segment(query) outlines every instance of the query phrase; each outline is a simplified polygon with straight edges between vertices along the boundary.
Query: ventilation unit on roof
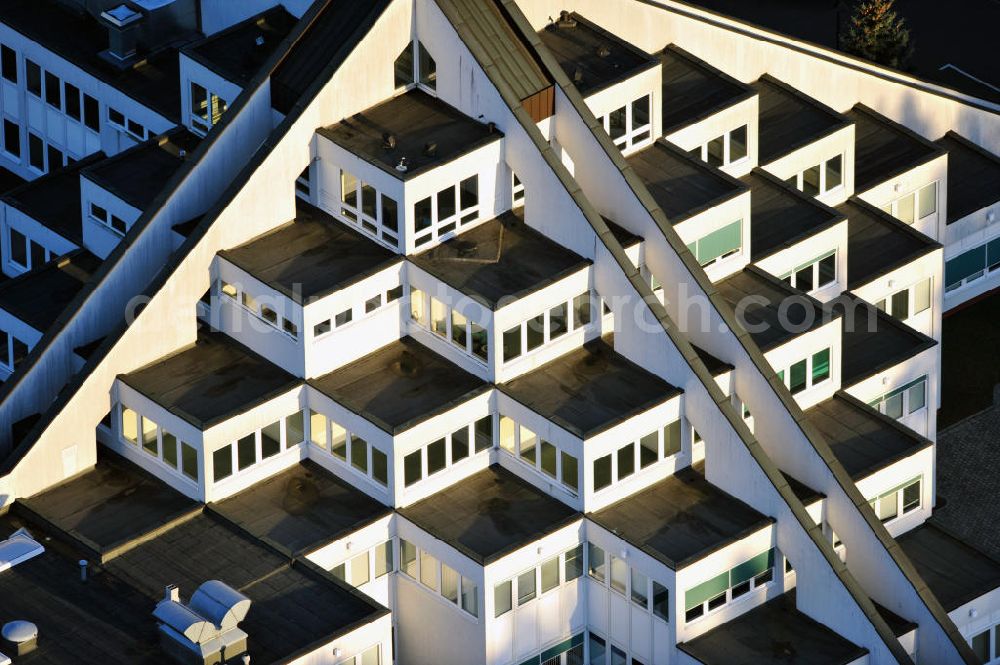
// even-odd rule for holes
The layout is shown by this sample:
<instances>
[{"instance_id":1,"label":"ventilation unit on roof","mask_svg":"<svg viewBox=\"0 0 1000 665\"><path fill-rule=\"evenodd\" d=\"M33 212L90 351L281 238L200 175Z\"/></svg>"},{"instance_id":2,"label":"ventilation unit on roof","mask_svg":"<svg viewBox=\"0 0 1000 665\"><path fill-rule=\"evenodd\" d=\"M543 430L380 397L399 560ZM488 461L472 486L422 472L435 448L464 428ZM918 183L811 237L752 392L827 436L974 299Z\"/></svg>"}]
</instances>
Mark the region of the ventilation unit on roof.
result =
<instances>
[{"instance_id":1,"label":"ventilation unit on roof","mask_svg":"<svg viewBox=\"0 0 1000 665\"><path fill-rule=\"evenodd\" d=\"M40 543L36 542L26 529L21 528L16 531L7 539L0 542L0 573L12 567L44 552L45 548Z\"/></svg>"},{"instance_id":2,"label":"ventilation unit on roof","mask_svg":"<svg viewBox=\"0 0 1000 665\"><path fill-rule=\"evenodd\" d=\"M187 665L208 665L223 662L247 652L247 634L237 626L244 619L251 605L249 598L220 581L214 580L203 583L195 592L187 605L180 602L179 590L174 584L167 587L164 599L158 603L153 613L159 624L160 641L165 651L177 662Z\"/></svg>"},{"instance_id":3,"label":"ventilation unit on roof","mask_svg":"<svg viewBox=\"0 0 1000 665\"><path fill-rule=\"evenodd\" d=\"M100 14L101 20L108 29L109 41L109 48L100 54L115 65L125 66L136 56L139 26L143 17L141 13L135 11L126 4L121 4Z\"/></svg>"},{"instance_id":4,"label":"ventilation unit on roof","mask_svg":"<svg viewBox=\"0 0 1000 665\"><path fill-rule=\"evenodd\" d=\"M22 656L35 650L37 646L38 630L36 624L22 620L16 620L4 624L0 632L2 636L4 648L16 656Z\"/></svg>"}]
</instances>

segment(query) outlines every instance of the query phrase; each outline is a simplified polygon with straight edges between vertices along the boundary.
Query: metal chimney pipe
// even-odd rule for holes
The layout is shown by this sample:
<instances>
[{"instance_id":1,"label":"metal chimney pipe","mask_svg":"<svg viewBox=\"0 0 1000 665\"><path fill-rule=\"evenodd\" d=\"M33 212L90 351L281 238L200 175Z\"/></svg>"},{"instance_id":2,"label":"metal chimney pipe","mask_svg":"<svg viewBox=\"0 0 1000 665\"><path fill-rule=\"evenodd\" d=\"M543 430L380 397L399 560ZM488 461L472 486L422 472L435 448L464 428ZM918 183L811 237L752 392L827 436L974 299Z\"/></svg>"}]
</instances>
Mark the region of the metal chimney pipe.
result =
<instances>
[{"instance_id":1,"label":"metal chimney pipe","mask_svg":"<svg viewBox=\"0 0 1000 665\"><path fill-rule=\"evenodd\" d=\"M88 561L84 559L80 559L78 563L80 568L80 576L81 582L86 583L88 576Z\"/></svg>"}]
</instances>

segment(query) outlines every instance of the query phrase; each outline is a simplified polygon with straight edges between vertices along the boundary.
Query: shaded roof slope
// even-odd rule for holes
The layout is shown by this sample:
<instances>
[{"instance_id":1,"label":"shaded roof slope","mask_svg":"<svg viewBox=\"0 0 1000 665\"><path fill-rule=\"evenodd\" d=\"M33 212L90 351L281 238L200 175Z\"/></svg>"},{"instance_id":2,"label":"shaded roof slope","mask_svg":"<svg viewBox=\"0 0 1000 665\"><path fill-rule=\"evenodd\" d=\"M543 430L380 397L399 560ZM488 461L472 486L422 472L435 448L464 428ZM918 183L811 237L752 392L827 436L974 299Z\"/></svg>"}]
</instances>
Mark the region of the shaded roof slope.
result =
<instances>
[{"instance_id":1,"label":"shaded roof slope","mask_svg":"<svg viewBox=\"0 0 1000 665\"><path fill-rule=\"evenodd\" d=\"M38 331L44 333L90 279L101 263L100 259L84 249L79 249L59 258L54 259L19 276L0 283L0 307Z\"/></svg>"},{"instance_id":2,"label":"shaded roof slope","mask_svg":"<svg viewBox=\"0 0 1000 665\"><path fill-rule=\"evenodd\" d=\"M901 173L913 168L945 153L944 149L894 121L861 104L857 104L846 115L855 125L855 191L861 193Z\"/></svg>"},{"instance_id":3,"label":"shaded roof slope","mask_svg":"<svg viewBox=\"0 0 1000 665\"><path fill-rule=\"evenodd\" d=\"M956 221L976 211L996 203L1000 200L1000 157L989 152L953 131L950 131L934 143L948 152L947 205L949 223Z\"/></svg>"},{"instance_id":4,"label":"shaded roof slope","mask_svg":"<svg viewBox=\"0 0 1000 665\"><path fill-rule=\"evenodd\" d=\"M297 19L280 4L184 48L184 53L194 58L224 78L244 87L295 26Z\"/></svg>"},{"instance_id":5,"label":"shaded roof slope","mask_svg":"<svg viewBox=\"0 0 1000 665\"><path fill-rule=\"evenodd\" d=\"M765 75L750 85L759 93L758 143L759 163L763 165L850 124L842 114L769 75Z\"/></svg>"},{"instance_id":6,"label":"shaded roof slope","mask_svg":"<svg viewBox=\"0 0 1000 665\"><path fill-rule=\"evenodd\" d=\"M950 612L988 592L1000 587L1000 562L984 554L967 543L954 536L931 520L901 535L897 540L921 577L946 609Z\"/></svg>"},{"instance_id":7,"label":"shaded roof slope","mask_svg":"<svg viewBox=\"0 0 1000 665\"><path fill-rule=\"evenodd\" d=\"M702 119L715 112L757 94L751 87L736 80L674 44L669 44L659 56L663 67L662 78L662 122L664 134Z\"/></svg>"},{"instance_id":8,"label":"shaded roof slope","mask_svg":"<svg viewBox=\"0 0 1000 665\"><path fill-rule=\"evenodd\" d=\"M881 210L854 197L835 209L848 218L848 289L854 289L941 247L940 244Z\"/></svg>"}]
</instances>

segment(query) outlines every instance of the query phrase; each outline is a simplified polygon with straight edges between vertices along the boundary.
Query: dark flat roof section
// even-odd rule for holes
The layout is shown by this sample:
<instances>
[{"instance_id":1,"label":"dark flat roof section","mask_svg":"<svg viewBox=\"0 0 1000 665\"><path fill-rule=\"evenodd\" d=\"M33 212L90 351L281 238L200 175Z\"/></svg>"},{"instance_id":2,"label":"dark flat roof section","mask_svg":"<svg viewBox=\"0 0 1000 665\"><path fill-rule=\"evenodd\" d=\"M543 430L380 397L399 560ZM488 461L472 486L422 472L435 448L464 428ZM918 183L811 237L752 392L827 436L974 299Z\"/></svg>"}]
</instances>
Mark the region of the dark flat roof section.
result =
<instances>
[{"instance_id":1,"label":"dark flat roof section","mask_svg":"<svg viewBox=\"0 0 1000 665\"><path fill-rule=\"evenodd\" d=\"M200 511L200 504L185 497L115 453L99 451L98 464L90 471L33 497L19 500L15 507L16 512L26 512L26 518L47 524L100 555L114 555L114 549L164 529L173 521Z\"/></svg>"},{"instance_id":2,"label":"dark flat roof section","mask_svg":"<svg viewBox=\"0 0 1000 665\"><path fill-rule=\"evenodd\" d=\"M1000 586L1000 563L944 530L932 522L926 522L896 539L916 569L918 573L946 610L950 612Z\"/></svg>"},{"instance_id":3,"label":"dark flat roof section","mask_svg":"<svg viewBox=\"0 0 1000 665\"><path fill-rule=\"evenodd\" d=\"M3 197L4 201L64 238L81 247L83 243L80 174L83 168L96 163L105 158L104 153L97 152L71 165L42 176L8 192Z\"/></svg>"},{"instance_id":4,"label":"dark flat roof section","mask_svg":"<svg viewBox=\"0 0 1000 665\"><path fill-rule=\"evenodd\" d=\"M522 297L567 276L587 267L591 262L534 230L523 221L522 213L518 211L505 213L499 217L481 224L429 250L410 258L411 262L453 288L494 310L505 299Z\"/></svg>"},{"instance_id":5,"label":"dark flat roof section","mask_svg":"<svg viewBox=\"0 0 1000 665\"><path fill-rule=\"evenodd\" d=\"M861 104L857 104L846 115L855 125L855 192L861 193L879 184L945 153L944 149L897 123Z\"/></svg>"},{"instance_id":6,"label":"dark flat roof section","mask_svg":"<svg viewBox=\"0 0 1000 665\"><path fill-rule=\"evenodd\" d=\"M374 273L402 260L401 256L365 237L321 210L299 200L294 221L288 223L233 249L219 252L220 256L298 303L304 304L357 282Z\"/></svg>"},{"instance_id":7,"label":"dark flat roof section","mask_svg":"<svg viewBox=\"0 0 1000 665\"><path fill-rule=\"evenodd\" d=\"M224 78L244 88L293 28L298 20L279 5L185 48L184 52ZM230 104L235 100L227 100Z\"/></svg>"},{"instance_id":8,"label":"dark flat roof section","mask_svg":"<svg viewBox=\"0 0 1000 665\"><path fill-rule=\"evenodd\" d=\"M211 504L210 508L255 536L286 552L290 556L304 555L340 538L390 513L390 509L327 471L314 462L307 460L216 504Z\"/></svg>"},{"instance_id":9,"label":"dark flat roof section","mask_svg":"<svg viewBox=\"0 0 1000 665\"><path fill-rule=\"evenodd\" d=\"M766 352L824 324L825 310L819 302L804 294L793 289L775 278L752 266L747 266L744 270L722 280L716 284L720 294L739 314L740 322L749 332L762 351ZM785 309L783 319L781 307L784 301L790 299ZM805 331L801 327L808 321L812 322ZM760 302L760 297L767 303Z\"/></svg>"},{"instance_id":10,"label":"dark flat roof section","mask_svg":"<svg viewBox=\"0 0 1000 665\"><path fill-rule=\"evenodd\" d=\"M449 162L487 144L501 140L503 136L501 132L467 116L445 102L418 89L414 89L333 125L319 129L318 133L345 149L401 180L410 179L435 167ZM401 172L396 167L405 158L408 170ZM395 147L386 146L386 134L394 139Z\"/></svg>"},{"instance_id":11,"label":"dark flat roof section","mask_svg":"<svg viewBox=\"0 0 1000 665\"><path fill-rule=\"evenodd\" d=\"M155 200L164 185L185 162L185 157L196 149L202 139L183 128L179 128L96 163L84 169L83 175L133 207L143 211Z\"/></svg>"},{"instance_id":12,"label":"dark flat roof section","mask_svg":"<svg viewBox=\"0 0 1000 665\"><path fill-rule=\"evenodd\" d=\"M829 628L797 610L794 589L706 632L692 641L678 644L678 649L705 665L847 665L865 656L867 650L848 641Z\"/></svg>"},{"instance_id":13,"label":"dark flat roof section","mask_svg":"<svg viewBox=\"0 0 1000 665\"><path fill-rule=\"evenodd\" d=\"M656 58L624 40L596 25L574 11L565 16L561 16L538 32L542 42L547 47L566 74L574 83L582 95L586 96L625 80L658 64Z\"/></svg>"},{"instance_id":14,"label":"dark flat roof section","mask_svg":"<svg viewBox=\"0 0 1000 665\"><path fill-rule=\"evenodd\" d=\"M628 157L627 162L644 183L657 204L672 223L677 223L717 204L741 194L746 188L743 184L720 171L689 156L678 148L661 139L649 147Z\"/></svg>"},{"instance_id":15,"label":"dark flat roof section","mask_svg":"<svg viewBox=\"0 0 1000 665\"><path fill-rule=\"evenodd\" d=\"M587 516L592 521L622 538L672 569L680 569L727 545L737 541L770 524L772 520L708 482L700 472L688 467L631 496Z\"/></svg>"},{"instance_id":16,"label":"dark flat roof section","mask_svg":"<svg viewBox=\"0 0 1000 665\"><path fill-rule=\"evenodd\" d=\"M841 392L832 397L808 409L805 413L811 424L819 430L844 468L856 482L877 472L934 444L920 435Z\"/></svg>"},{"instance_id":17,"label":"dark flat roof section","mask_svg":"<svg viewBox=\"0 0 1000 665\"><path fill-rule=\"evenodd\" d=\"M759 93L758 150L760 164L765 165L851 123L844 115L772 77L766 74L751 85Z\"/></svg>"},{"instance_id":18,"label":"dark flat roof section","mask_svg":"<svg viewBox=\"0 0 1000 665\"><path fill-rule=\"evenodd\" d=\"M38 331L45 332L90 279L93 274L100 266L102 261L85 249L79 249L14 278L0 282L0 307Z\"/></svg>"},{"instance_id":19,"label":"dark flat roof section","mask_svg":"<svg viewBox=\"0 0 1000 665\"><path fill-rule=\"evenodd\" d=\"M122 70L105 61L99 54L108 49L108 30L89 14L83 11L75 12L56 0L4 0L3 23L47 48L168 119L180 122L180 87L179 58L176 47L168 47L139 59L135 64Z\"/></svg>"},{"instance_id":20,"label":"dark flat roof section","mask_svg":"<svg viewBox=\"0 0 1000 665\"><path fill-rule=\"evenodd\" d=\"M949 223L956 221L970 214L1000 201L1000 158L956 133L950 130L946 135L936 141L936 145L948 151L947 206Z\"/></svg>"},{"instance_id":21,"label":"dark flat roof section","mask_svg":"<svg viewBox=\"0 0 1000 665\"><path fill-rule=\"evenodd\" d=\"M714 378L733 370L734 366L720 359L701 348L693 344L692 345L695 351Z\"/></svg>"},{"instance_id":22,"label":"dark flat roof section","mask_svg":"<svg viewBox=\"0 0 1000 665\"><path fill-rule=\"evenodd\" d=\"M681 394L681 390L635 364L613 350L612 346L603 340L595 340L506 383L498 385L499 389L530 409L580 438L593 436L633 416L640 414Z\"/></svg>"},{"instance_id":23,"label":"dark flat roof section","mask_svg":"<svg viewBox=\"0 0 1000 665\"><path fill-rule=\"evenodd\" d=\"M913 228L872 206L852 197L852 199L835 208L848 219L848 288L854 289L911 262L941 246Z\"/></svg>"},{"instance_id":24,"label":"dark flat roof section","mask_svg":"<svg viewBox=\"0 0 1000 665\"><path fill-rule=\"evenodd\" d=\"M842 221L844 217L841 213L798 191L759 169L754 169L751 173L741 178L742 182L751 188L751 247L752 259L756 261L793 245Z\"/></svg>"},{"instance_id":25,"label":"dark flat roof section","mask_svg":"<svg viewBox=\"0 0 1000 665\"><path fill-rule=\"evenodd\" d=\"M668 134L682 127L704 119L716 112L757 94L751 87L736 80L677 46L672 44L666 47L660 57L663 66L662 79L662 119L663 133Z\"/></svg>"},{"instance_id":26,"label":"dark flat roof section","mask_svg":"<svg viewBox=\"0 0 1000 665\"><path fill-rule=\"evenodd\" d=\"M25 184L28 181L16 174L12 171L4 167L0 166L0 195L4 194L10 190Z\"/></svg>"},{"instance_id":27,"label":"dark flat roof section","mask_svg":"<svg viewBox=\"0 0 1000 665\"><path fill-rule=\"evenodd\" d=\"M310 384L348 409L360 415L390 434L395 434L460 404L488 390L489 384L440 356L410 337L405 337L321 377L309 380Z\"/></svg>"},{"instance_id":28,"label":"dark flat roof section","mask_svg":"<svg viewBox=\"0 0 1000 665\"><path fill-rule=\"evenodd\" d=\"M579 513L503 468L495 464L446 488L410 506L398 510L400 515L480 564L487 565L581 517Z\"/></svg>"},{"instance_id":29,"label":"dark flat roof section","mask_svg":"<svg viewBox=\"0 0 1000 665\"><path fill-rule=\"evenodd\" d=\"M845 292L828 303L828 307L842 316L842 362L841 385L848 387L883 370L898 364L934 346L935 340L900 322L849 292Z\"/></svg>"},{"instance_id":30,"label":"dark flat roof section","mask_svg":"<svg viewBox=\"0 0 1000 665\"><path fill-rule=\"evenodd\" d=\"M288 391L301 384L301 380L241 345L223 333L202 332L194 345L138 370L118 377L124 383L198 428L203 429L236 415L250 410L255 406Z\"/></svg>"}]
</instances>

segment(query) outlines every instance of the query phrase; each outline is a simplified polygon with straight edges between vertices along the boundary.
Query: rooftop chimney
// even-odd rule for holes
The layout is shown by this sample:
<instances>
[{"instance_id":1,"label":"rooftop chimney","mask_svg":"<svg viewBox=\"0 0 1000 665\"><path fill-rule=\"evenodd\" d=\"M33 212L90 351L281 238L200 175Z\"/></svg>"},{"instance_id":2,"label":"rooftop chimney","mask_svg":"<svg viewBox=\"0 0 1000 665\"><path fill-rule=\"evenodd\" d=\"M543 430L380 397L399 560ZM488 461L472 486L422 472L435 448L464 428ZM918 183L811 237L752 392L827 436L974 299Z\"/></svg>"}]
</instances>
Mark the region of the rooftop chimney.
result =
<instances>
[{"instance_id":1,"label":"rooftop chimney","mask_svg":"<svg viewBox=\"0 0 1000 665\"><path fill-rule=\"evenodd\" d=\"M108 29L109 41L109 48L101 54L107 60L121 67L126 67L136 55L136 46L138 39L138 29L143 15L133 10L125 4L121 4L100 14L102 21Z\"/></svg>"}]
</instances>

